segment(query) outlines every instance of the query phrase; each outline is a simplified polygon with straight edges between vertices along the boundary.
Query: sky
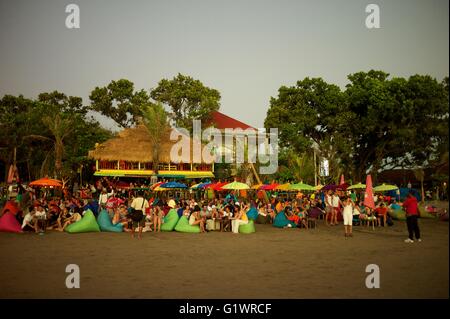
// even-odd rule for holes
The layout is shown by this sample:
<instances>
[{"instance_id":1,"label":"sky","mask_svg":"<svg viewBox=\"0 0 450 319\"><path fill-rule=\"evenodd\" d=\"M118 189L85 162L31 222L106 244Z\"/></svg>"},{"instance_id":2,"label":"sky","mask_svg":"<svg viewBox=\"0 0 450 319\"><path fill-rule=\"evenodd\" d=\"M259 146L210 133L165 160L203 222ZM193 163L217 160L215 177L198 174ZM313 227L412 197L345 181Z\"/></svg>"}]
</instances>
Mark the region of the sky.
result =
<instances>
[{"instance_id":1,"label":"sky","mask_svg":"<svg viewBox=\"0 0 450 319\"><path fill-rule=\"evenodd\" d=\"M0 0L0 96L11 94L34 98L40 93L56 90L83 98L84 104L89 104L89 94L97 86L105 86L112 80L124 78L134 82L136 89L152 90L162 78L171 78L180 73L189 75L221 93L221 111L256 128L263 127L271 97L276 97L281 85L291 86L306 77L320 77L345 89L348 74L373 69L383 70L394 76L408 77L414 74L428 74L440 80L449 74L449 2L445 0L313 0L230 0L226 1L210 0L68 0L11 1ZM65 11L67 4L76 3L80 9L80 29L68 29L65 24L68 15ZM376 3L380 9L380 29L366 28L366 5ZM105 127L114 128L112 121L96 116Z\"/></svg>"}]
</instances>

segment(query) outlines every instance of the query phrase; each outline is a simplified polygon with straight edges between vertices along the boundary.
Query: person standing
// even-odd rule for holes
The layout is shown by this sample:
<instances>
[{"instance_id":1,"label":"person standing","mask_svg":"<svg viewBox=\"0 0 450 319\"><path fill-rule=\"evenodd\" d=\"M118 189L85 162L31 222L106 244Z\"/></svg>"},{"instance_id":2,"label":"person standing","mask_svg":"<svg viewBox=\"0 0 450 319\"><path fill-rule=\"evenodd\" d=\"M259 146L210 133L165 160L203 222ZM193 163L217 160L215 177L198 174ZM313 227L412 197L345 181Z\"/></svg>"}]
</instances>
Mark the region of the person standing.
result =
<instances>
[{"instance_id":1,"label":"person standing","mask_svg":"<svg viewBox=\"0 0 450 319\"><path fill-rule=\"evenodd\" d=\"M407 199L403 203L403 209L405 210L407 218L407 227L409 235L409 238L405 240L405 243L414 243L414 234L418 242L421 242L419 226L418 225L418 204L417 200L412 191L410 191L407 196Z\"/></svg>"},{"instance_id":2,"label":"person standing","mask_svg":"<svg viewBox=\"0 0 450 319\"><path fill-rule=\"evenodd\" d=\"M352 231L353 213L354 202L352 201L350 197L345 197L343 201L343 217L344 223L345 237L353 237Z\"/></svg>"},{"instance_id":3,"label":"person standing","mask_svg":"<svg viewBox=\"0 0 450 319\"><path fill-rule=\"evenodd\" d=\"M332 205L331 223L332 227L334 225L338 225L337 217L339 208L339 206L341 203L340 199L337 193L335 192L334 192L331 199Z\"/></svg>"},{"instance_id":4,"label":"person standing","mask_svg":"<svg viewBox=\"0 0 450 319\"><path fill-rule=\"evenodd\" d=\"M142 237L142 230L145 225L145 216L146 218L145 211L149 208L149 204L148 201L144 198L143 193L144 192L139 191L137 197L133 199L133 200L130 207L132 208L133 213L131 218L132 220L132 224L131 235L133 239L135 236L135 230L137 226L138 228L138 238L141 239Z\"/></svg>"},{"instance_id":5,"label":"person standing","mask_svg":"<svg viewBox=\"0 0 450 319\"><path fill-rule=\"evenodd\" d=\"M333 212L332 199L332 193L330 190L325 196L325 213L326 211L325 220L326 225L328 225L328 218L330 215L331 217ZM331 226L332 224L332 217L331 219Z\"/></svg>"}]
</instances>

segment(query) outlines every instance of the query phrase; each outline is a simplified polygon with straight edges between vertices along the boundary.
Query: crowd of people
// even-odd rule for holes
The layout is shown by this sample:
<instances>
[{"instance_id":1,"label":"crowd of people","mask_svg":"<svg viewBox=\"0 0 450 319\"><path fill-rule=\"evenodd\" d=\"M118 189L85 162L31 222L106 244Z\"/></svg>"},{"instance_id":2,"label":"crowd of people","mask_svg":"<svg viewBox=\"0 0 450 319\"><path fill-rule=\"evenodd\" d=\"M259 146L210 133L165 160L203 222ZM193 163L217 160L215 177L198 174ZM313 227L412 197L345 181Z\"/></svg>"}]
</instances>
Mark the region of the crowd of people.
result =
<instances>
[{"instance_id":1,"label":"crowd of people","mask_svg":"<svg viewBox=\"0 0 450 319\"><path fill-rule=\"evenodd\" d=\"M185 215L191 225L198 225L202 234L214 230L226 232L238 233L239 226L248 223L248 211L253 210L256 223L273 223L277 215L281 213L291 222L285 227L296 227L308 229L309 225L308 220L323 219L326 225L335 226L343 220L345 237L353 237L352 226L357 225L373 225L380 226L393 225L388 210L396 210L401 207L394 197L382 196L374 196L375 208L371 209L364 204L362 193L340 190L321 192L317 191L311 194L298 193L292 198L273 195L265 199L254 196L250 199L239 197L239 193L234 192L222 193L224 197L212 198L177 198L163 197L150 190L147 185L131 185L126 188L120 188L112 181L106 178L101 178L93 185L62 192L61 196L49 196L48 189L38 194L34 189L22 187L16 199L20 204L20 211L16 216L25 231L33 231L40 234L48 230L64 231L67 226L80 220L88 208L96 215L102 210L106 210L114 226L122 223L124 231L129 232L134 238L136 230L140 239L143 232L160 232L166 216L171 209L175 209L180 217ZM415 237L420 238L416 221L407 227L417 233Z\"/></svg>"}]
</instances>

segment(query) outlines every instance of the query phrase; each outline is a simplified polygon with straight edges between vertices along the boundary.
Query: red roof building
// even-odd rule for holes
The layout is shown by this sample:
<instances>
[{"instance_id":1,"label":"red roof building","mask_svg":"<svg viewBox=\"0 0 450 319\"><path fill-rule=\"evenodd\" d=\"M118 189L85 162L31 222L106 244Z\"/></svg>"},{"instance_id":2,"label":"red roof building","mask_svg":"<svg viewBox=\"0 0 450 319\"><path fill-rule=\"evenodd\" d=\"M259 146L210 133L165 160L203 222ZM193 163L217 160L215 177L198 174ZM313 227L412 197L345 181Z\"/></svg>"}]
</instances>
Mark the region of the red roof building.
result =
<instances>
[{"instance_id":1,"label":"red roof building","mask_svg":"<svg viewBox=\"0 0 450 319\"><path fill-rule=\"evenodd\" d=\"M232 118L220 112L216 111L213 112L212 113L212 118L211 120L208 124L213 126L221 130L223 130L227 128L233 129L240 128L244 130L249 128L252 129L256 129L242 122Z\"/></svg>"}]
</instances>

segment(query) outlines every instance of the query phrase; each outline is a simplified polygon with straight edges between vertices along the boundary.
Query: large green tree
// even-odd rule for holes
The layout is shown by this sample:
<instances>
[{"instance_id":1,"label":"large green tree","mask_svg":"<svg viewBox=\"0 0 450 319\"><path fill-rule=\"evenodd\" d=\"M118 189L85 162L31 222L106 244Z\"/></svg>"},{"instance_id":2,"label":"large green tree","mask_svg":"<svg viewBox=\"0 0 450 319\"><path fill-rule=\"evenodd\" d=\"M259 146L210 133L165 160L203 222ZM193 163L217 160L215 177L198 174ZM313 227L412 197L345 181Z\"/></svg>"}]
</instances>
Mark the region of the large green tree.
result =
<instances>
[{"instance_id":1,"label":"large green tree","mask_svg":"<svg viewBox=\"0 0 450 319\"><path fill-rule=\"evenodd\" d=\"M142 116L144 107L150 104L149 94L144 90L135 91L133 82L125 79L121 79L117 81L111 81L106 87L96 87L91 93L89 97L91 101L91 109L100 113L112 119L120 126L124 128L134 126Z\"/></svg>"},{"instance_id":2,"label":"large green tree","mask_svg":"<svg viewBox=\"0 0 450 319\"><path fill-rule=\"evenodd\" d=\"M280 146L300 154L308 153L310 158L313 153L313 145L317 148L320 156L330 159L335 165L331 169L338 172L340 163L337 159L338 153L344 153L347 149L347 141L350 137L343 128L352 122L352 115L348 110L345 97L338 86L326 83L322 78L307 78L297 82L295 86L289 87L283 86L279 89L278 97L270 99L270 105L265 122L266 129L275 127L279 129L279 136Z\"/></svg>"},{"instance_id":3,"label":"large green tree","mask_svg":"<svg viewBox=\"0 0 450 319\"><path fill-rule=\"evenodd\" d=\"M181 127L192 130L192 120L196 119L204 121L209 121L212 111L217 111L220 107L220 94L217 90L205 86L198 80L196 80L189 76L179 74L171 80L163 79L158 83L158 86L151 91L150 96L156 101L168 106L171 111L170 115L177 127Z\"/></svg>"}]
</instances>

